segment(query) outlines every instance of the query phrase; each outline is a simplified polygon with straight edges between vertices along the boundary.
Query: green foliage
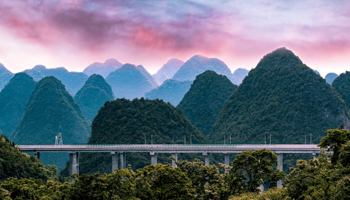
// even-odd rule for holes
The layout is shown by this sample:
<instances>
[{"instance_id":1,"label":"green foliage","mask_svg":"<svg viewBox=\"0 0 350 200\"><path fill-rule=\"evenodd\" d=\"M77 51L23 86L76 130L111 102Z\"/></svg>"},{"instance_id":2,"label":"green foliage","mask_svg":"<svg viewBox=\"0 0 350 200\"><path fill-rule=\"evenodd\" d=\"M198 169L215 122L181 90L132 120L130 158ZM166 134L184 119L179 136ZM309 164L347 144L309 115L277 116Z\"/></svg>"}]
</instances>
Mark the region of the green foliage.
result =
<instances>
[{"instance_id":1,"label":"green foliage","mask_svg":"<svg viewBox=\"0 0 350 200\"><path fill-rule=\"evenodd\" d=\"M324 136L324 130L333 129L339 127L343 122L346 129L350 127L349 114L346 106L336 91L311 69L302 63L302 61L289 50L283 48L275 51L265 56L258 64L256 68L251 70L243 82L226 102L217 119L211 132L210 137L214 142L221 142L224 135L228 138L231 134L232 140L236 143L264 143L266 135L271 135L273 144L279 143L300 144L304 144L306 135L309 139L310 132L312 135L312 143L317 143ZM307 143L311 143L308 139Z\"/></svg>"},{"instance_id":2,"label":"green foliage","mask_svg":"<svg viewBox=\"0 0 350 200\"><path fill-rule=\"evenodd\" d=\"M142 98L130 101L125 99L119 99L109 102L108 100L99 111L92 123L92 134L89 140L88 144L145 144L145 137L147 144L151 144L151 136L153 140L153 144L169 144L182 143L185 136L188 143L192 134L192 143L196 144L204 142L204 137L189 121L181 112L168 103L165 103L161 100L146 100ZM80 173L87 173L92 174L98 171L102 173L111 173L111 157L110 153L81 153L80 161ZM150 164L150 157L149 153L126 153L126 163L131 165L133 169L141 168ZM158 163L171 163L170 154L160 154L158 157ZM184 155L183 158L190 158L194 155Z\"/></svg>"},{"instance_id":3,"label":"green foliage","mask_svg":"<svg viewBox=\"0 0 350 200\"><path fill-rule=\"evenodd\" d=\"M225 182L228 186L231 194L240 194L248 192L252 192L255 193L260 192L259 185L265 184L269 182L272 187L275 187L278 180L280 180L285 176L284 172L277 169L275 171L273 167L278 164L277 160L277 156L269 150L262 149L262 150L249 151L245 151L238 155L232 163L232 165L228 175L225 178Z\"/></svg>"},{"instance_id":4,"label":"green foliage","mask_svg":"<svg viewBox=\"0 0 350 200\"><path fill-rule=\"evenodd\" d=\"M190 89L192 81L187 80L183 81L174 80L172 79L167 79L163 84L156 88L150 91L145 94L145 98L152 99L161 99L166 102L170 102L173 106L177 106L183 98L187 91Z\"/></svg>"},{"instance_id":5,"label":"green foliage","mask_svg":"<svg viewBox=\"0 0 350 200\"><path fill-rule=\"evenodd\" d=\"M111 101L114 99L111 87L104 79L101 75L92 74L86 82L84 86L77 92L74 98L77 103L78 103L86 118L92 121L97 114L99 109L103 106L106 101Z\"/></svg>"},{"instance_id":6,"label":"green foliage","mask_svg":"<svg viewBox=\"0 0 350 200\"><path fill-rule=\"evenodd\" d=\"M36 82L33 79L33 78L24 73L17 73L4 88L0 93L0 128L7 137L9 137L11 133L15 130L25 110L26 104L31 94L35 87Z\"/></svg>"},{"instance_id":7,"label":"green foliage","mask_svg":"<svg viewBox=\"0 0 350 200\"><path fill-rule=\"evenodd\" d=\"M114 95L119 98L125 98L129 99L140 98L144 96L146 92L147 92L158 86L157 84L151 75L147 72L145 68L140 65L137 66L129 64L125 64L115 71L111 73L107 76L106 81L111 85Z\"/></svg>"},{"instance_id":8,"label":"green foliage","mask_svg":"<svg viewBox=\"0 0 350 200\"><path fill-rule=\"evenodd\" d=\"M178 168L174 168L170 165L165 165L160 164L156 165L151 165L147 166L142 169L138 169L135 176L136 192L136 197L143 199L159 200L174 199L192 199L193 193L192 186L190 180L186 175L187 174L183 172Z\"/></svg>"},{"instance_id":9,"label":"green foliage","mask_svg":"<svg viewBox=\"0 0 350 200\"><path fill-rule=\"evenodd\" d=\"M51 166L50 168L46 168L37 158L21 152L18 148L14 146L14 143L11 143L4 135L0 135L0 182L10 177L23 178L32 178L41 179L45 181L51 178L55 175L55 166Z\"/></svg>"},{"instance_id":10,"label":"green foliage","mask_svg":"<svg viewBox=\"0 0 350 200\"><path fill-rule=\"evenodd\" d=\"M337 162L340 157L341 149L342 149L343 145L350 141L350 131L343 129L331 129L326 131L327 134L328 135L322 138L320 143L318 146L322 148L329 148L329 150L333 151L332 162L334 164ZM349 148L346 145L345 149Z\"/></svg>"},{"instance_id":11,"label":"green foliage","mask_svg":"<svg viewBox=\"0 0 350 200\"><path fill-rule=\"evenodd\" d=\"M338 92L348 107L350 107L350 73L349 71L345 71L347 72L340 74L337 78L336 77L332 83L333 88Z\"/></svg>"},{"instance_id":12,"label":"green foliage","mask_svg":"<svg viewBox=\"0 0 350 200\"><path fill-rule=\"evenodd\" d=\"M65 89L64 85L54 77L50 76L44 78L36 84L35 88L28 101L25 112L19 124L16 129L11 135L10 139L18 144L24 144L28 145L32 144L39 145L43 145L54 144L56 135L62 132L64 144L86 143L90 134L89 121L84 116L79 106ZM44 164L56 164L60 171L68 159L68 153L41 153L41 159Z\"/></svg>"},{"instance_id":13,"label":"green foliage","mask_svg":"<svg viewBox=\"0 0 350 200\"><path fill-rule=\"evenodd\" d=\"M238 196L232 196L228 199L231 200L293 200L288 196L287 191L285 188L271 188L273 189L269 189L269 191L262 193L264 194L249 193L245 193Z\"/></svg>"},{"instance_id":14,"label":"green foliage","mask_svg":"<svg viewBox=\"0 0 350 200\"><path fill-rule=\"evenodd\" d=\"M178 168L183 172L185 172L187 176L190 180L192 184L193 189L195 190L195 194L194 199L219 199L224 198L228 194L224 185L223 179L224 175L219 173L218 168L214 165L209 165L207 166L203 164L203 161L196 159L192 162L186 161L176 161Z\"/></svg>"},{"instance_id":15,"label":"green foliage","mask_svg":"<svg viewBox=\"0 0 350 200\"><path fill-rule=\"evenodd\" d=\"M197 76L192 85L190 89L186 94L180 103L177 108L181 110L186 117L191 121L193 125L197 127L204 135L208 135L211 131L217 117L225 102L237 88L237 86L231 83L231 81L226 77L222 75L219 75L213 71L208 70L201 74Z\"/></svg>"}]
</instances>

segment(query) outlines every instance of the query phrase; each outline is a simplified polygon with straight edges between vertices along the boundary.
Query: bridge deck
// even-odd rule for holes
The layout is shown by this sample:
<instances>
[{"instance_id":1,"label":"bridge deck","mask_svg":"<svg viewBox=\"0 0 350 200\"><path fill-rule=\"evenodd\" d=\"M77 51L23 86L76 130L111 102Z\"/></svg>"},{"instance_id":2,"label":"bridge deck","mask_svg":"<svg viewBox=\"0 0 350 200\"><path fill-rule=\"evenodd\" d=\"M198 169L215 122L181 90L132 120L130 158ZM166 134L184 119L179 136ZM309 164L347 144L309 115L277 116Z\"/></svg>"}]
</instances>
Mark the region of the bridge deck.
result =
<instances>
[{"instance_id":1,"label":"bridge deck","mask_svg":"<svg viewBox=\"0 0 350 200\"><path fill-rule=\"evenodd\" d=\"M201 153L205 152L212 153L241 153L242 151L262 149L268 149L276 153L317 153L321 150L317 145L311 144L303 145L305 144L284 144L262 145L249 145L251 144L244 145L234 144L230 145L200 144L187 145L173 144L156 144L152 145L132 144L127 145L117 144L97 144L95 145L16 145L19 149L25 152L146 152L169 153Z\"/></svg>"}]
</instances>

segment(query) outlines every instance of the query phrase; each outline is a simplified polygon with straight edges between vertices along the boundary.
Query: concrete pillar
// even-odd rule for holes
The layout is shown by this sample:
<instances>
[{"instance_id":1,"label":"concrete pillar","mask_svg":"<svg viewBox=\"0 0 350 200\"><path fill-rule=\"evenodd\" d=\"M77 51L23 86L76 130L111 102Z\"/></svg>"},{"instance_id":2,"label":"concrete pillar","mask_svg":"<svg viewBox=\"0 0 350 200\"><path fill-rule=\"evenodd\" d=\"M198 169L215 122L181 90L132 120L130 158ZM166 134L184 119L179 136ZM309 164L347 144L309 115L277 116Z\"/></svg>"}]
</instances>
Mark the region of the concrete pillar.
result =
<instances>
[{"instance_id":1,"label":"concrete pillar","mask_svg":"<svg viewBox=\"0 0 350 200\"><path fill-rule=\"evenodd\" d=\"M34 154L36 158L37 157L40 161L40 152L36 152L35 150Z\"/></svg>"},{"instance_id":2,"label":"concrete pillar","mask_svg":"<svg viewBox=\"0 0 350 200\"><path fill-rule=\"evenodd\" d=\"M178 157L177 159L177 153L172 153L172 157L174 157L177 162ZM177 166L174 160L172 160L172 167L176 168Z\"/></svg>"},{"instance_id":3,"label":"concrete pillar","mask_svg":"<svg viewBox=\"0 0 350 200\"><path fill-rule=\"evenodd\" d=\"M203 155L205 159L205 165L209 165L209 154L206 152L204 152Z\"/></svg>"},{"instance_id":4,"label":"concrete pillar","mask_svg":"<svg viewBox=\"0 0 350 200\"><path fill-rule=\"evenodd\" d=\"M283 153L281 153L277 154L278 158L277 157L278 163L278 164L277 168L282 171L283 171ZM278 188L282 188L283 187L282 183L283 181L281 180L277 182L277 186Z\"/></svg>"},{"instance_id":5,"label":"concrete pillar","mask_svg":"<svg viewBox=\"0 0 350 200\"><path fill-rule=\"evenodd\" d=\"M114 169L118 169L118 153L114 152L111 152L112 160L112 173L116 170Z\"/></svg>"},{"instance_id":6,"label":"concrete pillar","mask_svg":"<svg viewBox=\"0 0 350 200\"><path fill-rule=\"evenodd\" d=\"M313 157L313 159L316 159L316 153L312 153Z\"/></svg>"},{"instance_id":7,"label":"concrete pillar","mask_svg":"<svg viewBox=\"0 0 350 200\"><path fill-rule=\"evenodd\" d=\"M151 158L151 164L153 165L157 165L157 153L153 152L150 152Z\"/></svg>"},{"instance_id":8,"label":"concrete pillar","mask_svg":"<svg viewBox=\"0 0 350 200\"><path fill-rule=\"evenodd\" d=\"M264 191L264 184L262 184L263 185L260 185L259 189L262 191L260 193L262 194Z\"/></svg>"},{"instance_id":9,"label":"concrete pillar","mask_svg":"<svg viewBox=\"0 0 350 200\"><path fill-rule=\"evenodd\" d=\"M120 169L125 169L126 167L126 161L125 163L126 159L125 156L126 158L126 156L124 152L120 152Z\"/></svg>"},{"instance_id":10,"label":"concrete pillar","mask_svg":"<svg viewBox=\"0 0 350 200\"><path fill-rule=\"evenodd\" d=\"M228 153L224 153L225 163L226 167L227 166L231 165L229 163L229 154ZM228 173L228 169L225 169L225 173Z\"/></svg>"},{"instance_id":11,"label":"concrete pillar","mask_svg":"<svg viewBox=\"0 0 350 200\"><path fill-rule=\"evenodd\" d=\"M77 152L69 152L69 164L70 164L69 168L69 172L70 176L74 174L79 174L79 162L78 157L79 153ZM72 178L71 181L72 182L73 182Z\"/></svg>"}]
</instances>

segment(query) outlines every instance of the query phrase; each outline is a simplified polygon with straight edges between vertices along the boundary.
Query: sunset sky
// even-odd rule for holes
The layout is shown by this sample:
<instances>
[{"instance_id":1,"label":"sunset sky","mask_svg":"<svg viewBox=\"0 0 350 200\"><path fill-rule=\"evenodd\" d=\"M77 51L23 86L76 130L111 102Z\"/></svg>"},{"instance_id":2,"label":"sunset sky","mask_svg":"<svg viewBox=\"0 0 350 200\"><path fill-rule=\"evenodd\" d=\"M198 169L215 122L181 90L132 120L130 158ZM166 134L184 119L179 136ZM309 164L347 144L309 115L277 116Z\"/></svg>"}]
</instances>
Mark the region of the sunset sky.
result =
<instances>
[{"instance_id":1,"label":"sunset sky","mask_svg":"<svg viewBox=\"0 0 350 200\"><path fill-rule=\"evenodd\" d=\"M123 63L141 64L152 74L171 58L177 58L185 61L194 55L198 54L209 57L215 57L224 61L233 71L238 68L253 69L264 55L280 47L285 47L293 51L308 66L319 71L323 77L329 72L341 73L350 70L350 0L295 0L291 1L283 0L259 0L255 1L235 0L106 0L93 1L72 0L0 0L0 63L13 72L19 72L33 67L39 63L49 68L64 67L71 71L81 71L90 64L94 62L103 62L109 58L114 58Z\"/></svg>"}]
</instances>

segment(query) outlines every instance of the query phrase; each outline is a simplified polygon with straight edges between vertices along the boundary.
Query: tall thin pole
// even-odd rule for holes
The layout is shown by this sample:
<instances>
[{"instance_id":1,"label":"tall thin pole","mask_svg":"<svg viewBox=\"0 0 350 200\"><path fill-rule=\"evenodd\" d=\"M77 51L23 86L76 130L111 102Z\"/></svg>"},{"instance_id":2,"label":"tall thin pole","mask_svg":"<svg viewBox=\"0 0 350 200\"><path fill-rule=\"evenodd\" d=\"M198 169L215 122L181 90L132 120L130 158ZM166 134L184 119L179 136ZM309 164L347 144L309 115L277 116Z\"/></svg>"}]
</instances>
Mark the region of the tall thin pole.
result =
<instances>
[{"instance_id":1,"label":"tall thin pole","mask_svg":"<svg viewBox=\"0 0 350 200\"><path fill-rule=\"evenodd\" d=\"M191 133L190 142L192 145L192 135Z\"/></svg>"},{"instance_id":2,"label":"tall thin pole","mask_svg":"<svg viewBox=\"0 0 350 200\"><path fill-rule=\"evenodd\" d=\"M186 144L186 139L184 134L184 144Z\"/></svg>"},{"instance_id":3,"label":"tall thin pole","mask_svg":"<svg viewBox=\"0 0 350 200\"><path fill-rule=\"evenodd\" d=\"M151 135L151 143L153 146L153 135Z\"/></svg>"},{"instance_id":4,"label":"tall thin pole","mask_svg":"<svg viewBox=\"0 0 350 200\"><path fill-rule=\"evenodd\" d=\"M310 133L310 144L312 144L312 133Z\"/></svg>"},{"instance_id":5,"label":"tall thin pole","mask_svg":"<svg viewBox=\"0 0 350 200\"><path fill-rule=\"evenodd\" d=\"M225 134L224 136L224 146L225 144Z\"/></svg>"}]
</instances>

